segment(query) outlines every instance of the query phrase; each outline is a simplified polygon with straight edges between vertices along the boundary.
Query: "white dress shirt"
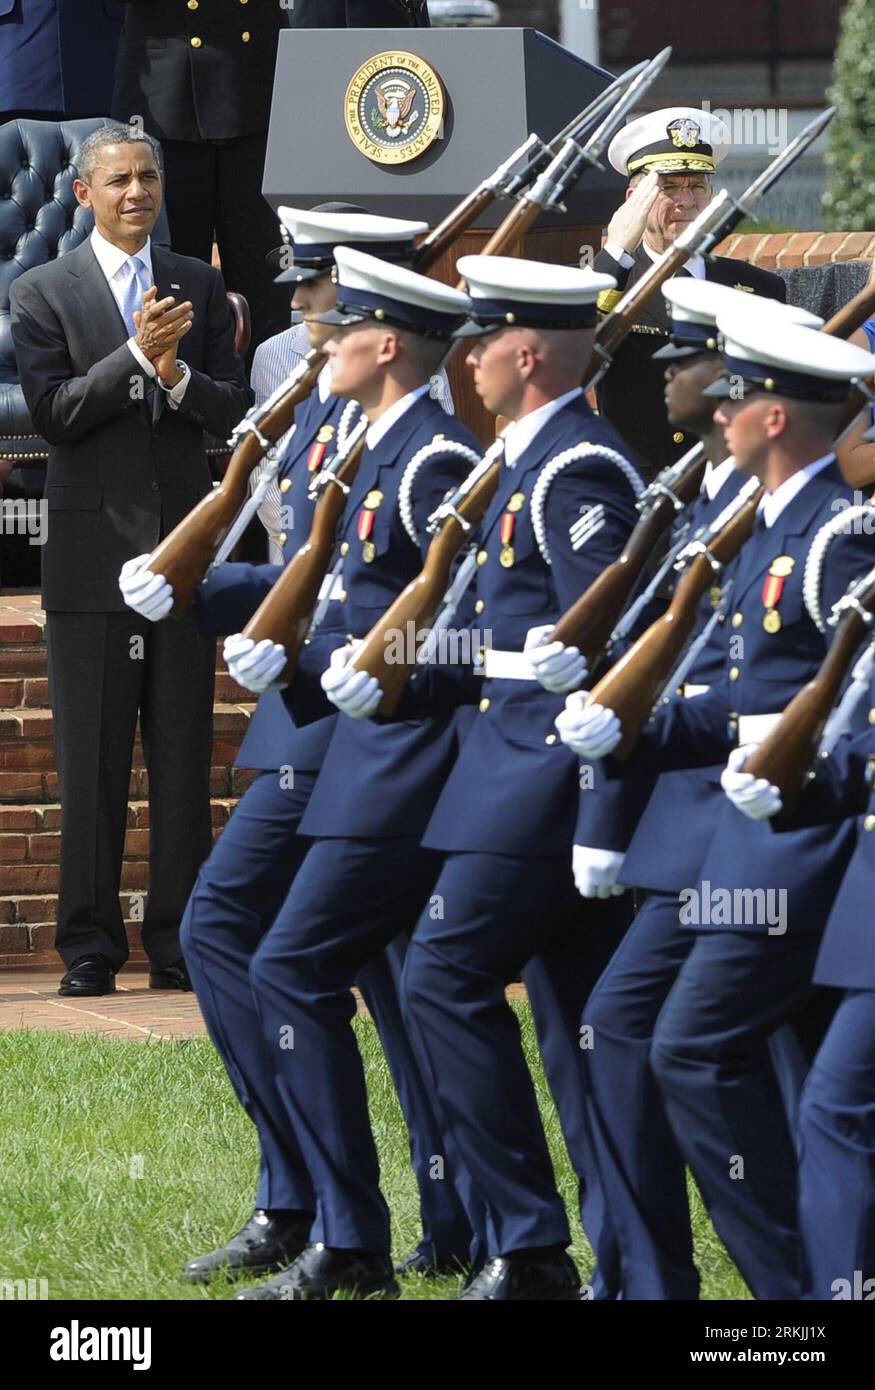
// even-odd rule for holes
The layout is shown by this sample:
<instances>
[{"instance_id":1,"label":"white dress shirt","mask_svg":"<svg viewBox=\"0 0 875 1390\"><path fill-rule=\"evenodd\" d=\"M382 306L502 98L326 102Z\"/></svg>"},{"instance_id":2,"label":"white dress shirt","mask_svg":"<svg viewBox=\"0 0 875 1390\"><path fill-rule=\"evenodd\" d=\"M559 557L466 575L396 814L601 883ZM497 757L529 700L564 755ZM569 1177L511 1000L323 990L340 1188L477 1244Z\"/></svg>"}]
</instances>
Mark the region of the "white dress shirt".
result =
<instances>
[{"instance_id":1,"label":"white dress shirt","mask_svg":"<svg viewBox=\"0 0 875 1390\"><path fill-rule=\"evenodd\" d=\"M603 249L619 264L626 269L630 269L634 264L634 257L617 243L607 240ZM685 269L696 278L705 280L706 274L704 256L697 254L688 259L685 263ZM655 251L642 241L642 248L651 261L655 262L661 259L663 253Z\"/></svg>"},{"instance_id":2,"label":"white dress shirt","mask_svg":"<svg viewBox=\"0 0 875 1390\"><path fill-rule=\"evenodd\" d=\"M365 436L366 445L368 449L374 449L386 435L394 424L398 422L414 403L430 392L431 386L429 382L410 392L387 409L376 422L370 425Z\"/></svg>"},{"instance_id":3,"label":"white dress shirt","mask_svg":"<svg viewBox=\"0 0 875 1390\"><path fill-rule=\"evenodd\" d=\"M578 387L532 411L510 425L504 432L505 448L504 461L507 467L513 468L547 422L567 404L584 394L582 388Z\"/></svg>"},{"instance_id":4,"label":"white dress shirt","mask_svg":"<svg viewBox=\"0 0 875 1390\"><path fill-rule=\"evenodd\" d=\"M785 509L811 479L821 472L834 461L835 455L831 453L814 461L787 479L773 492L766 492L761 499L757 511L762 514L766 527L771 528Z\"/></svg>"},{"instance_id":5,"label":"white dress shirt","mask_svg":"<svg viewBox=\"0 0 875 1390\"><path fill-rule=\"evenodd\" d=\"M154 283L151 253L151 238L147 238L145 245L132 257L126 252L108 241L95 227L90 238L93 252L106 279L120 314L124 317L124 295L127 262L132 258L140 261L144 267L150 282ZM186 363L178 362L184 377L172 388L168 388L158 378L153 364L142 352L133 337L128 337L127 344L132 354L144 372L165 391L170 407L176 409L184 397L191 375L190 369Z\"/></svg>"}]
</instances>

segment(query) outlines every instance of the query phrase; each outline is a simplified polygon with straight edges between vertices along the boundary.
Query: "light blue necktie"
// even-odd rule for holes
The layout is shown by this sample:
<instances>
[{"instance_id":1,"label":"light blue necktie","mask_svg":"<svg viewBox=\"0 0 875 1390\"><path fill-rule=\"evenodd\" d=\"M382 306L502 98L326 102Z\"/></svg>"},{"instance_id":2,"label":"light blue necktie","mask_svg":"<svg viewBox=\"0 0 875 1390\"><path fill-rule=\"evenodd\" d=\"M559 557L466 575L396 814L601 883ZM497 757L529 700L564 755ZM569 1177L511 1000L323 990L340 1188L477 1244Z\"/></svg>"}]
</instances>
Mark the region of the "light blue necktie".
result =
<instances>
[{"instance_id":1,"label":"light blue necktie","mask_svg":"<svg viewBox=\"0 0 875 1390\"><path fill-rule=\"evenodd\" d=\"M130 257L124 267L127 277L123 291L122 314L130 336L136 336L137 331L133 316L134 310L141 310L143 295L148 287L148 278L145 264L137 257Z\"/></svg>"}]
</instances>

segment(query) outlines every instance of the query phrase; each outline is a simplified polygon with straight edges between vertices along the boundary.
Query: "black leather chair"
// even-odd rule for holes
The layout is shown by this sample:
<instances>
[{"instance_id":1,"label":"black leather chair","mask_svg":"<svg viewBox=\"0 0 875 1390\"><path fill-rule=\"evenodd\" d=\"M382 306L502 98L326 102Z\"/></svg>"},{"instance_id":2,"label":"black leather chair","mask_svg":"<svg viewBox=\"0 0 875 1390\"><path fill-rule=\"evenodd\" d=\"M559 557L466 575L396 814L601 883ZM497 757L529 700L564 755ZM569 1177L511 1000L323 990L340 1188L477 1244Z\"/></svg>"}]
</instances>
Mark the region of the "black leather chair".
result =
<instances>
[{"instance_id":1,"label":"black leather chair","mask_svg":"<svg viewBox=\"0 0 875 1390\"><path fill-rule=\"evenodd\" d=\"M0 125L0 459L11 461L12 469L5 483L6 498L42 496L48 444L36 434L19 384L10 323L10 292L13 281L22 273L76 248L93 231L93 213L77 204L73 190L78 150L86 137L104 123L101 117L57 123L22 119ZM22 537L7 534L0 538L4 552L3 583L24 586L39 584L39 552ZM237 348L244 355L249 345L249 309L241 295L229 292L228 299L235 319ZM152 237L158 244L170 246L169 226L163 208ZM208 440L208 453L217 465L228 456L225 441Z\"/></svg>"}]
</instances>

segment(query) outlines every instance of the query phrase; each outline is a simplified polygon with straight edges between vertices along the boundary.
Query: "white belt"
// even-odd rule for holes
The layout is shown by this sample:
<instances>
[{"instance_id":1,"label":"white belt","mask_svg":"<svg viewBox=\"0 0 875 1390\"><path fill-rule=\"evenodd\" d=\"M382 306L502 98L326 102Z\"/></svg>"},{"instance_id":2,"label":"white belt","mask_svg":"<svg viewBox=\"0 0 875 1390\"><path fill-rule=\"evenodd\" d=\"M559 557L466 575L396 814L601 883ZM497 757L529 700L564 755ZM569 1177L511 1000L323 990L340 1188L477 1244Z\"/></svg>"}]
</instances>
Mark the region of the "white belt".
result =
<instances>
[{"instance_id":1,"label":"white belt","mask_svg":"<svg viewBox=\"0 0 875 1390\"><path fill-rule=\"evenodd\" d=\"M703 694L709 691L710 686L706 684L685 683L681 688L680 694L687 699L694 698Z\"/></svg>"},{"instance_id":2,"label":"white belt","mask_svg":"<svg viewBox=\"0 0 875 1390\"><path fill-rule=\"evenodd\" d=\"M488 679L535 680L528 653L522 652L504 651L486 647L484 654L483 674Z\"/></svg>"},{"instance_id":3,"label":"white belt","mask_svg":"<svg viewBox=\"0 0 875 1390\"><path fill-rule=\"evenodd\" d=\"M340 600L343 592L342 574L329 574L323 579L318 596L318 601L333 600Z\"/></svg>"},{"instance_id":4,"label":"white belt","mask_svg":"<svg viewBox=\"0 0 875 1390\"><path fill-rule=\"evenodd\" d=\"M760 744L775 727L782 716L780 712L775 714L743 715L738 715L738 745L755 744Z\"/></svg>"}]
</instances>

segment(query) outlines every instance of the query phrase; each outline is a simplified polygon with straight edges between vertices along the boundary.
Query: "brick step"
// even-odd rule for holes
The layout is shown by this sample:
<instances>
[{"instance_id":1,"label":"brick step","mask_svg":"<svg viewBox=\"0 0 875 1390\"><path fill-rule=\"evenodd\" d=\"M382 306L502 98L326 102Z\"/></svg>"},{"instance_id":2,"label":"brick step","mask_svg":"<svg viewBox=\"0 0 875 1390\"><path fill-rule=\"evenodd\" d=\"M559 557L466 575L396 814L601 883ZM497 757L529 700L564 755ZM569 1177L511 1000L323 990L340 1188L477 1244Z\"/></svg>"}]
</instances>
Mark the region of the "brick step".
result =
<instances>
[{"instance_id":1,"label":"brick step","mask_svg":"<svg viewBox=\"0 0 875 1390\"><path fill-rule=\"evenodd\" d=\"M47 709L49 704L48 681L46 675L36 675L23 672L13 675L4 672L0 665L0 710L10 711ZM215 689L216 704L247 704L253 701L252 693L239 686L226 670L217 671ZM0 660L4 653L0 638Z\"/></svg>"},{"instance_id":2,"label":"brick step","mask_svg":"<svg viewBox=\"0 0 875 1390\"><path fill-rule=\"evenodd\" d=\"M0 802L13 805L57 802L59 794L58 774L54 771L43 771L38 769L0 770ZM219 765L214 763L210 771L210 795L214 798L237 798L243 794L258 774L247 769L236 769L227 762ZM134 769L129 786L130 800L142 799L148 796L148 775L144 769Z\"/></svg>"},{"instance_id":3,"label":"brick step","mask_svg":"<svg viewBox=\"0 0 875 1390\"><path fill-rule=\"evenodd\" d=\"M17 966L54 965L60 970L61 966L54 945L55 922L57 915L57 894L48 893L40 895L25 895L18 897L0 897L0 970ZM142 946L140 933L146 893L134 895L122 893L120 899L132 960L140 962L146 959Z\"/></svg>"}]
</instances>

